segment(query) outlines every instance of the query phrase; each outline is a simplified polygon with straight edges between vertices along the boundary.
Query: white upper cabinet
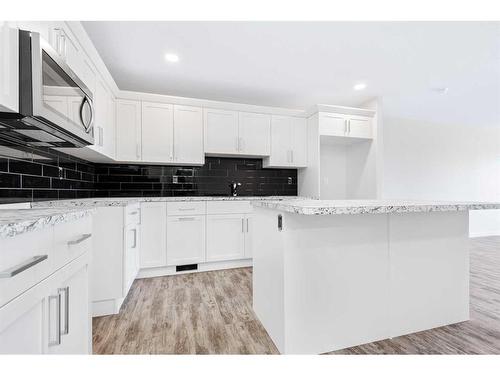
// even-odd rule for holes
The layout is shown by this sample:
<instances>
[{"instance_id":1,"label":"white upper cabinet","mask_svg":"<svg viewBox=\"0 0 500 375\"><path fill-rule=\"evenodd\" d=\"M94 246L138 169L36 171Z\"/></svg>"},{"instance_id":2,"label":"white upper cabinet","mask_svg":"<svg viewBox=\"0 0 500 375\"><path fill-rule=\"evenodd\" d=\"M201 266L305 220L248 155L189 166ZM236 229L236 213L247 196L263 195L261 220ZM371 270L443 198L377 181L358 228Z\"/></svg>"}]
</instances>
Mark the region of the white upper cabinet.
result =
<instances>
[{"instance_id":1,"label":"white upper cabinet","mask_svg":"<svg viewBox=\"0 0 500 375\"><path fill-rule=\"evenodd\" d=\"M372 118L367 116L338 114L334 113L319 113L319 134L322 136L330 136L346 138L371 139L373 138L372 129Z\"/></svg>"},{"instance_id":2,"label":"white upper cabinet","mask_svg":"<svg viewBox=\"0 0 500 375\"><path fill-rule=\"evenodd\" d=\"M238 114L239 112L204 108L204 127L205 149L205 153L210 154L237 154L239 151L239 145Z\"/></svg>"},{"instance_id":3,"label":"white upper cabinet","mask_svg":"<svg viewBox=\"0 0 500 375\"><path fill-rule=\"evenodd\" d=\"M116 101L116 159L123 161L139 161L141 158L141 102L137 101L125 100L120 99Z\"/></svg>"},{"instance_id":4,"label":"white upper cabinet","mask_svg":"<svg viewBox=\"0 0 500 375\"><path fill-rule=\"evenodd\" d=\"M174 159L174 122L173 105L161 103L142 102L142 161L159 162L172 162Z\"/></svg>"},{"instance_id":5,"label":"white upper cabinet","mask_svg":"<svg viewBox=\"0 0 500 375\"><path fill-rule=\"evenodd\" d=\"M307 139L306 122L304 118L293 117L289 116L273 116L271 124L271 153L270 157L265 159L263 163L264 167L269 167L298 168L307 166L307 154L306 150L307 144Z\"/></svg>"},{"instance_id":6,"label":"white upper cabinet","mask_svg":"<svg viewBox=\"0 0 500 375\"><path fill-rule=\"evenodd\" d=\"M108 93L106 88L102 82L98 80L94 96L95 119L94 122L94 145L90 146L97 151L104 152L104 139L106 136L106 128L108 120Z\"/></svg>"},{"instance_id":7,"label":"white upper cabinet","mask_svg":"<svg viewBox=\"0 0 500 375\"><path fill-rule=\"evenodd\" d=\"M305 118L292 117L292 144L293 146L291 151L292 165L296 167L307 167L307 123Z\"/></svg>"},{"instance_id":8,"label":"white upper cabinet","mask_svg":"<svg viewBox=\"0 0 500 375\"><path fill-rule=\"evenodd\" d=\"M347 131L347 123L345 115L330 113L320 113L319 127L319 131L321 135L335 136L340 136L342 137L346 135Z\"/></svg>"},{"instance_id":9,"label":"white upper cabinet","mask_svg":"<svg viewBox=\"0 0 500 375\"><path fill-rule=\"evenodd\" d=\"M189 106L174 105L174 162L178 164L204 164L203 121L203 113L202 108Z\"/></svg>"},{"instance_id":10,"label":"white upper cabinet","mask_svg":"<svg viewBox=\"0 0 500 375\"><path fill-rule=\"evenodd\" d=\"M350 116L348 120L348 137L369 139L373 138L372 122L372 118L368 117L360 116Z\"/></svg>"},{"instance_id":11,"label":"white upper cabinet","mask_svg":"<svg viewBox=\"0 0 500 375\"><path fill-rule=\"evenodd\" d=\"M0 21L0 107L0 111L18 112L19 108L18 81L19 75L18 64L19 60L18 41L18 30L14 22Z\"/></svg>"},{"instance_id":12,"label":"white upper cabinet","mask_svg":"<svg viewBox=\"0 0 500 375\"><path fill-rule=\"evenodd\" d=\"M270 143L271 119L270 115L254 113L222 110L205 108L204 113L205 153L215 155L234 155L257 156L268 156L270 153Z\"/></svg>"},{"instance_id":13,"label":"white upper cabinet","mask_svg":"<svg viewBox=\"0 0 500 375\"><path fill-rule=\"evenodd\" d=\"M239 152L245 155L266 156L270 155L271 120L271 116L267 114L263 114L243 112L239 112Z\"/></svg>"},{"instance_id":14,"label":"white upper cabinet","mask_svg":"<svg viewBox=\"0 0 500 375\"><path fill-rule=\"evenodd\" d=\"M115 122L116 110L115 100L112 93L109 93L107 100L107 105L108 107L107 114L106 133L104 139L104 147L106 155L112 158L116 158L116 120Z\"/></svg>"}]
</instances>

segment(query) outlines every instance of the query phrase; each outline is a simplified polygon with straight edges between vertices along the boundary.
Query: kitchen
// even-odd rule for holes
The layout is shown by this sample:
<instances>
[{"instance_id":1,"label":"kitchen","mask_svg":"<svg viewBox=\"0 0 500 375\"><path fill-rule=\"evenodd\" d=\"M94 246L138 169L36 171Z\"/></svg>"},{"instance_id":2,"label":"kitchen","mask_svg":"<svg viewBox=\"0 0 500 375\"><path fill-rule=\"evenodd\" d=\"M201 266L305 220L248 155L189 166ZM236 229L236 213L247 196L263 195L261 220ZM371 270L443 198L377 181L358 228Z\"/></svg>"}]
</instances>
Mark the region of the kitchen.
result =
<instances>
[{"instance_id":1,"label":"kitchen","mask_svg":"<svg viewBox=\"0 0 500 375\"><path fill-rule=\"evenodd\" d=\"M399 52L405 42L411 42L416 54L436 52L451 35L471 35L484 42L469 45L485 57L495 45L498 23L444 24L400 24L405 41L394 39L392 23L284 23L225 23L149 21L0 21L0 87L0 317L0 354L392 354L500 354L498 305L481 301L499 299L494 269L498 264L500 226L499 123L474 133L471 124L456 129L438 125L442 116L465 116L466 110L433 112L429 105L426 120L413 115L413 106L391 92L398 83L379 84L380 94L369 85L375 78L359 80L363 58L376 52L369 37L387 39L387 47ZM278 88L308 59L301 55L280 73L254 59L259 51L287 61L290 45L278 46L289 38L305 49L312 37L328 33L334 43L341 31L350 32L357 51L336 47L352 61L354 71L342 80L348 88L332 96L314 92L282 98L256 84L247 91L242 89L263 74ZM478 67L457 47L451 49L437 69L445 77L449 62L461 56L466 75ZM443 101L444 109L451 101L447 86L432 86L420 100ZM289 93L304 85L305 92L325 79L325 65L308 81L289 84ZM326 51L319 39L307 50L332 62L339 51ZM202 65L197 63L211 48L237 64L218 65L223 57L212 56ZM202 74L234 80L211 90L212 82ZM225 50L224 35L230 41L239 40L241 45ZM396 71L386 67L382 73L408 76L408 70ZM262 38L271 35L269 43L255 42L256 33ZM242 54L248 47L254 54Z\"/></svg>"}]
</instances>

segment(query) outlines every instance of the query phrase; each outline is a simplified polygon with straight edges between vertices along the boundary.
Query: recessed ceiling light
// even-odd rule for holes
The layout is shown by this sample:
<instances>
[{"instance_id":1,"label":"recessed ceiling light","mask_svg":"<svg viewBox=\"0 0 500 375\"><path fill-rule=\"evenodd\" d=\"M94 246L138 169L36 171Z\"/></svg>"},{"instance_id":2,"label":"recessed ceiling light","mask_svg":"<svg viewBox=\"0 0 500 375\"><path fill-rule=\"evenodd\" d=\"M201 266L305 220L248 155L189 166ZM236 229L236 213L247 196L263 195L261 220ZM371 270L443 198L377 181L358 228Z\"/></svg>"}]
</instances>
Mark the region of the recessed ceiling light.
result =
<instances>
[{"instance_id":1,"label":"recessed ceiling light","mask_svg":"<svg viewBox=\"0 0 500 375\"><path fill-rule=\"evenodd\" d=\"M171 53L166 53L165 55L165 59L169 62L178 62L179 60L179 56L177 54Z\"/></svg>"},{"instance_id":2,"label":"recessed ceiling light","mask_svg":"<svg viewBox=\"0 0 500 375\"><path fill-rule=\"evenodd\" d=\"M358 83L353 86L353 89L357 91L363 90L368 86L364 83Z\"/></svg>"}]
</instances>

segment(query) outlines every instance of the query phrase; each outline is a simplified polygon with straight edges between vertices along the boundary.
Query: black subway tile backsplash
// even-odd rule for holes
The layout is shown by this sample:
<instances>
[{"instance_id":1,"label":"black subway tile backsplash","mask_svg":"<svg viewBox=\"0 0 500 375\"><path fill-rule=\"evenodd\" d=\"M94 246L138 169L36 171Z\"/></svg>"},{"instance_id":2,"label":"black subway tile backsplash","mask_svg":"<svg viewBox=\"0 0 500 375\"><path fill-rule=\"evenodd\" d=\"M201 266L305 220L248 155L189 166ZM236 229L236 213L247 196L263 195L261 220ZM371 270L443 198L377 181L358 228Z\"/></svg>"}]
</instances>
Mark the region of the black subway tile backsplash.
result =
<instances>
[{"instance_id":1,"label":"black subway tile backsplash","mask_svg":"<svg viewBox=\"0 0 500 375\"><path fill-rule=\"evenodd\" d=\"M239 189L239 196L297 195L297 169L263 169L261 159L250 159L207 157L205 165L200 167L184 166L136 165L112 164L95 164L46 148L33 149L29 147L0 143L0 203L45 200L102 197L171 196L227 196L230 192L229 184L234 181L243 184Z\"/></svg>"}]
</instances>

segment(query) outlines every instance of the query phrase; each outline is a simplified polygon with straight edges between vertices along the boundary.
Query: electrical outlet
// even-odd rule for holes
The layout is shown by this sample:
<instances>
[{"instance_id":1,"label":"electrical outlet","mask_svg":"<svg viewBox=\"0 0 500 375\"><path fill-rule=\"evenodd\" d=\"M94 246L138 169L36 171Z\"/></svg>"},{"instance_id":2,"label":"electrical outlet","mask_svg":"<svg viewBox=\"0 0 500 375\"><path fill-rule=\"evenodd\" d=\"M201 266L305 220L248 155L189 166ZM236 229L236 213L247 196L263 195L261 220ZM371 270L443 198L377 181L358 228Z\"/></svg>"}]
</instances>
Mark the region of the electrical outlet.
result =
<instances>
[{"instance_id":1,"label":"electrical outlet","mask_svg":"<svg viewBox=\"0 0 500 375\"><path fill-rule=\"evenodd\" d=\"M293 178L292 177L288 177L288 185L292 185L293 183Z\"/></svg>"},{"instance_id":2,"label":"electrical outlet","mask_svg":"<svg viewBox=\"0 0 500 375\"><path fill-rule=\"evenodd\" d=\"M172 182L173 184L177 184L179 183L178 180L178 176L172 176Z\"/></svg>"}]
</instances>

